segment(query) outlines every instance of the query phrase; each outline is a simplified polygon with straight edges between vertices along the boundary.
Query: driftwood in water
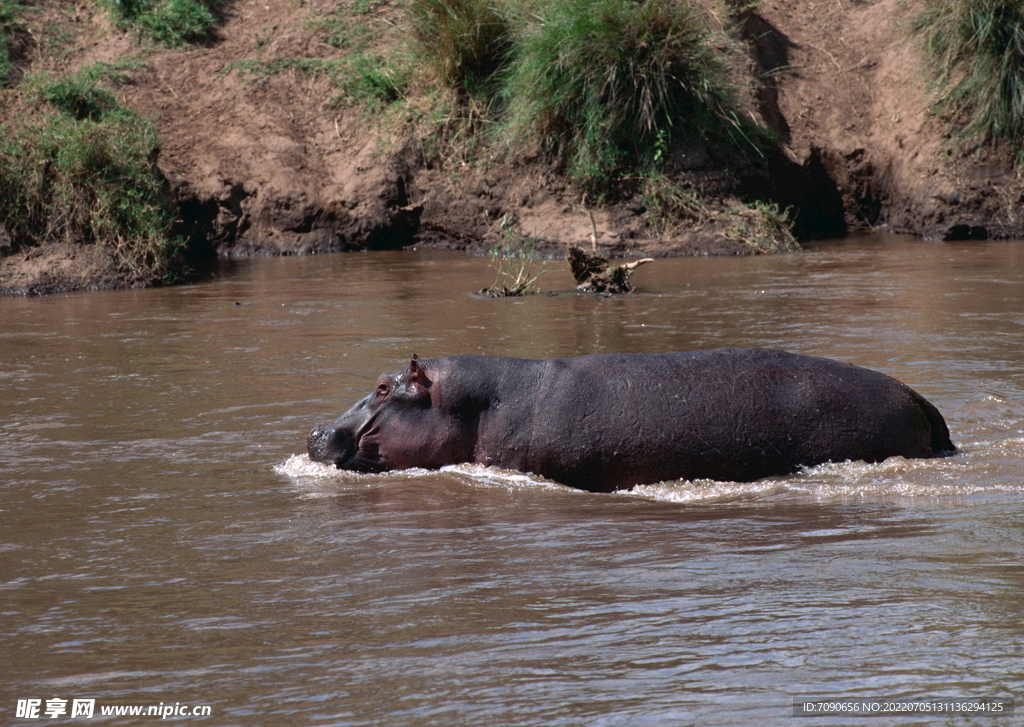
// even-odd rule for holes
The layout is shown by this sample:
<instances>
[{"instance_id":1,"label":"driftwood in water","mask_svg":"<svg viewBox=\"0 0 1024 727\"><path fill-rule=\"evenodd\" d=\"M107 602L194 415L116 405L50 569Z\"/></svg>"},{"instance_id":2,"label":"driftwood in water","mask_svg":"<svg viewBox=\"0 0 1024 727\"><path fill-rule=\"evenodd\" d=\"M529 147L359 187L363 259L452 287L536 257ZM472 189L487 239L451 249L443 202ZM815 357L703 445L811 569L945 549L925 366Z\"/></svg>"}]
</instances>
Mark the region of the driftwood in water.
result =
<instances>
[{"instance_id":1,"label":"driftwood in water","mask_svg":"<svg viewBox=\"0 0 1024 727\"><path fill-rule=\"evenodd\" d=\"M612 267L608 259L595 255L591 255L576 246L569 246L567 258L578 289L588 292L609 293L624 293L634 291L630 279L630 274L637 266L654 261L651 257Z\"/></svg>"}]
</instances>

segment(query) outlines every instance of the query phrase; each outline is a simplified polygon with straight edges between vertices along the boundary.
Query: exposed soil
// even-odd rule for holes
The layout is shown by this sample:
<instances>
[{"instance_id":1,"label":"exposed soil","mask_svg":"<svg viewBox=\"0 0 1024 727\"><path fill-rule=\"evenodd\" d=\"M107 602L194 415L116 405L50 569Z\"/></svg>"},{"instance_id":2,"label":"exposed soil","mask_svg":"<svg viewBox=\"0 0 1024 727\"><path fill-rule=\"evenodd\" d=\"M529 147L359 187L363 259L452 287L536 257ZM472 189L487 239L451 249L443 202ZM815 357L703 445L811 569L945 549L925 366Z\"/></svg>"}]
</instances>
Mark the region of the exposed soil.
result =
<instances>
[{"instance_id":1,"label":"exposed soil","mask_svg":"<svg viewBox=\"0 0 1024 727\"><path fill-rule=\"evenodd\" d=\"M138 283L125 274L105 252L96 246L64 243L56 243L33 247L15 254L0 258L0 292L22 294L46 294L84 289L107 289L129 287Z\"/></svg>"},{"instance_id":2,"label":"exposed soil","mask_svg":"<svg viewBox=\"0 0 1024 727\"><path fill-rule=\"evenodd\" d=\"M124 103L157 123L163 144L158 162L180 205L183 232L223 257L430 245L485 250L497 240L502 222L557 249L590 242L592 211L602 252L614 255L746 254L752 249L702 224L665 236L649 225L636 198L601 206L589 205L543 160L526 158L469 162L431 150L420 125L329 101L338 91L329 78L288 67L261 78L238 67L244 61L286 58L338 58L342 51L325 43L324 31L311 22L336 8L336 0L298 2L230 1L215 40L206 46L177 50L144 49L133 35L115 28L101 11L92 15L72 4L53 0L31 19L17 58L22 67L66 69L142 55L145 63L119 93ZM797 234L806 237L835 235L851 229L880 228L938 239L1024 237L1024 182L1001 150L984 147L960 153L944 137L942 122L930 113L919 53L904 24L916 3L908 0L765 0L745 18L744 31L753 51L752 72L765 79L756 93L757 113L786 143L767 176L725 180L697 150L687 158L693 176L707 191L772 199L797 209ZM0 288L12 292L115 285L119 280L100 261L79 265L89 254L56 248L24 251L0 259ZM387 0L382 0L351 20L381 29L378 43L401 43L401 13ZM65 28L75 39L56 53L36 41L46 26Z\"/></svg>"},{"instance_id":3,"label":"exposed soil","mask_svg":"<svg viewBox=\"0 0 1024 727\"><path fill-rule=\"evenodd\" d=\"M939 240L1024 237L1021 215L1024 187L1005 150L982 147L963 152L946 137L942 121L929 112L929 96L916 39L907 31L910 17L920 4L904 0L852 1L843 0L813 1L766 0L760 5L758 29L768 56L780 67L789 67L775 76L775 113L766 114L787 141L792 158L803 163L817 156L827 177L840 193L847 229L880 228Z\"/></svg>"}]
</instances>

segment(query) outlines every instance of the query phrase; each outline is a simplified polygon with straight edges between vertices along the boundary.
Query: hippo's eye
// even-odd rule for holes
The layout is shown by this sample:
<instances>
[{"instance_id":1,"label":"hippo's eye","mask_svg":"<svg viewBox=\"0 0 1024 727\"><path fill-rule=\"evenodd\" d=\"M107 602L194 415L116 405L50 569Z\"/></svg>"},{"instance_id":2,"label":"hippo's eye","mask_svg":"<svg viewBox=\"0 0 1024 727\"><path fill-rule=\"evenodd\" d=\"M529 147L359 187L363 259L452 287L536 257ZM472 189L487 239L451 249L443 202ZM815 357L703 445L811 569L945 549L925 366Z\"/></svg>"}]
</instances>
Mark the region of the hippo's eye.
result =
<instances>
[{"instance_id":1,"label":"hippo's eye","mask_svg":"<svg viewBox=\"0 0 1024 727\"><path fill-rule=\"evenodd\" d=\"M382 381L378 383L376 390L376 394L379 398L383 398L387 396L390 392L390 385L387 381Z\"/></svg>"}]
</instances>

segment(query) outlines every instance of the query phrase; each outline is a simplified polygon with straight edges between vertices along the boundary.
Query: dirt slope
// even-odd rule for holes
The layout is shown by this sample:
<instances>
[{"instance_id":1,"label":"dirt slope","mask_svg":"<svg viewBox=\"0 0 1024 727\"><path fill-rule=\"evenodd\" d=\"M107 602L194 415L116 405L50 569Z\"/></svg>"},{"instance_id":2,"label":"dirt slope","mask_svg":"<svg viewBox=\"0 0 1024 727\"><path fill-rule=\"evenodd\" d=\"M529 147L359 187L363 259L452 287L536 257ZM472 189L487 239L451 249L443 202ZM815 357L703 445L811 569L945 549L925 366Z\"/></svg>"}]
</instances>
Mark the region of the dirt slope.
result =
<instances>
[{"instance_id":1,"label":"dirt slope","mask_svg":"<svg viewBox=\"0 0 1024 727\"><path fill-rule=\"evenodd\" d=\"M519 231L560 245L590 240L592 212L602 248L617 254L737 254L750 249L708 229L685 230L665 239L646 223L635 200L591 209L539 160L440 164L417 125L379 116L352 105L327 103L338 91L329 77L287 65L262 76L245 63L295 59L336 59L345 51L326 43L321 20L338 6L336 0L267 3L262 0L230 1L216 40L207 46L182 50L144 50L144 64L120 92L123 102L156 121L163 141L158 165L170 182L181 207L183 231L214 246L220 256L292 253L429 244L483 248L498 239L500 224L513 221ZM1020 212L1024 183L1002 153L982 147L967 155L949 150L940 121L930 114L919 54L905 27L915 0L764 0L746 17L744 29L753 50L752 70L764 79L756 95L758 114L785 142L784 156L760 193L799 207L807 234L873 227L937 238L1024 237ZM99 61L111 62L143 53L136 38L112 26L102 12L88 14L55 1L32 24L58 23L73 29L75 42L58 56L39 46L24 57L38 67L71 69ZM403 17L391 0L383 0L351 13L350 23L373 27L377 44L401 43Z\"/></svg>"},{"instance_id":2,"label":"dirt slope","mask_svg":"<svg viewBox=\"0 0 1024 727\"><path fill-rule=\"evenodd\" d=\"M128 105L157 120L164 142L159 165L174 186L190 229L213 242L221 255L296 253L423 244L484 249L498 240L502 219L515 219L520 231L552 241L582 243L592 235L591 211L603 246L620 251L653 243L640 217L626 208L588 210L546 165L504 161L486 165L426 157L421 128L391 117L385 120L356 106L328 104L337 91L327 79L290 68L255 81L237 65L253 59L306 58L336 59L344 52L324 43L324 33L309 21L324 17L338 4L331 0L312 0L300 6L235 0L217 41L211 48L154 54L147 62L149 70L124 94ZM380 46L402 43L402 12L386 0L351 21L376 27ZM661 244L667 250L740 252L732 241L686 236Z\"/></svg>"},{"instance_id":3,"label":"dirt slope","mask_svg":"<svg viewBox=\"0 0 1024 727\"><path fill-rule=\"evenodd\" d=\"M325 43L309 21L330 11L336 3L316 0L302 4L242 1L232 2L218 41L210 47L156 54L148 60L149 71L124 93L127 104L158 121L163 145L159 163L180 198L186 222L210 238L222 255L324 251L373 244L375 238L397 233L415 222L405 189L416 161L403 151L403 141L386 145L370 119L350 108L329 108L328 101L335 92L328 79L288 68L261 79L238 68L237 64L253 60L336 57L339 51ZM364 22L381 23L384 16L373 16Z\"/></svg>"},{"instance_id":4,"label":"dirt slope","mask_svg":"<svg viewBox=\"0 0 1024 727\"><path fill-rule=\"evenodd\" d=\"M920 4L903 0L880 0L876 2L764 0L757 11L764 20L764 43L774 48L784 69L776 75L778 116L793 156L802 162L816 153L842 196L848 227L877 227L938 239L972 237L1020 237L1024 232L1019 214L1024 185L1003 152L982 147L967 155L955 151L946 138L941 121L928 111L929 98L916 41L907 31L910 16Z\"/></svg>"}]
</instances>

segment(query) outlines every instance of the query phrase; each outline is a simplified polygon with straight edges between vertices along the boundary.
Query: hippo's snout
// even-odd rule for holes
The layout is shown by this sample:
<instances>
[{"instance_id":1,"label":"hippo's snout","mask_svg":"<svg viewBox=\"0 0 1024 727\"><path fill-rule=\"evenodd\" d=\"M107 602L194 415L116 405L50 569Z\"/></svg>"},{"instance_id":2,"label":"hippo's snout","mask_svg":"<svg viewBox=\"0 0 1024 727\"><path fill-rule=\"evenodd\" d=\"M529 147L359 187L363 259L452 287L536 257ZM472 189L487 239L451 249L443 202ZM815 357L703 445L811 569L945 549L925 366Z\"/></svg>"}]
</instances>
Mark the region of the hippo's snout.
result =
<instances>
[{"instance_id":1,"label":"hippo's snout","mask_svg":"<svg viewBox=\"0 0 1024 727\"><path fill-rule=\"evenodd\" d=\"M344 431L332 425L332 424L315 426L309 434L307 441L307 451L311 460L340 467L354 455L356 448L355 439Z\"/></svg>"},{"instance_id":2,"label":"hippo's snout","mask_svg":"<svg viewBox=\"0 0 1024 727\"><path fill-rule=\"evenodd\" d=\"M307 449L310 459L320 462L324 461L324 451L327 438L327 431L323 425L316 425L310 432L307 439Z\"/></svg>"}]
</instances>

